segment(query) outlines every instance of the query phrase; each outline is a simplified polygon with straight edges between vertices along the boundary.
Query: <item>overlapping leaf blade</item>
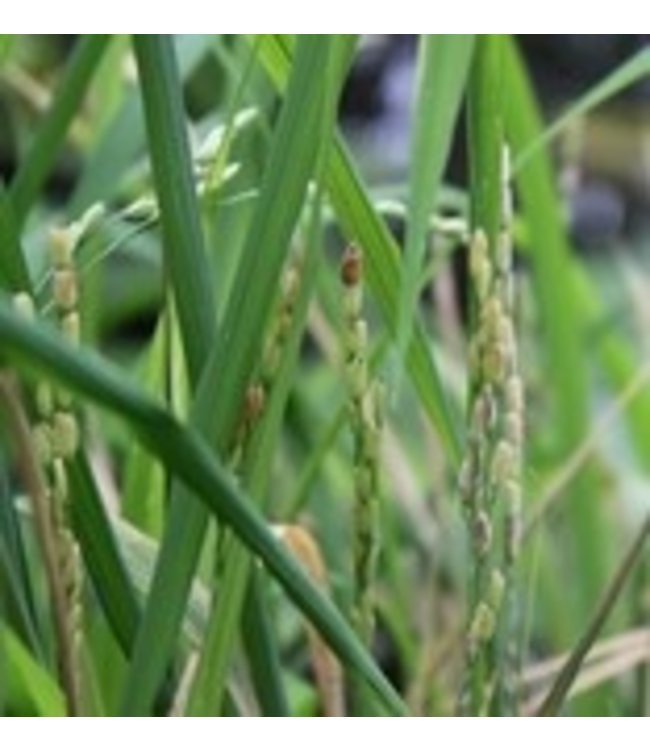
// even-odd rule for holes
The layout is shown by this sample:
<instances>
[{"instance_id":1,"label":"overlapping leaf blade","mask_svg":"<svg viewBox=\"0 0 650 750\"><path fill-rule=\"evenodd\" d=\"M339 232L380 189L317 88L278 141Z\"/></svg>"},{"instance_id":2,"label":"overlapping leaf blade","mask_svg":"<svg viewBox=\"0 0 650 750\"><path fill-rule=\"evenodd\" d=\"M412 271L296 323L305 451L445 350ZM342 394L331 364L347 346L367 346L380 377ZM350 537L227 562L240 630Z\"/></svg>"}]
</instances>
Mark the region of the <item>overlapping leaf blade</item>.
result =
<instances>
[{"instance_id":1,"label":"overlapping leaf blade","mask_svg":"<svg viewBox=\"0 0 650 750\"><path fill-rule=\"evenodd\" d=\"M3 343L3 356L10 356L13 363L24 369L34 368L99 404L117 413L127 421L135 436L159 457L166 467L196 493L221 522L229 526L248 547L260 558L343 661L368 682L389 711L400 714L405 712L403 704L336 608L321 594L303 570L275 537L259 514L215 458L211 450L195 431L184 428L153 400L145 396L118 369L94 353L72 348L40 324L30 325L18 317L3 300L0 304L0 338Z\"/></svg>"}]
</instances>

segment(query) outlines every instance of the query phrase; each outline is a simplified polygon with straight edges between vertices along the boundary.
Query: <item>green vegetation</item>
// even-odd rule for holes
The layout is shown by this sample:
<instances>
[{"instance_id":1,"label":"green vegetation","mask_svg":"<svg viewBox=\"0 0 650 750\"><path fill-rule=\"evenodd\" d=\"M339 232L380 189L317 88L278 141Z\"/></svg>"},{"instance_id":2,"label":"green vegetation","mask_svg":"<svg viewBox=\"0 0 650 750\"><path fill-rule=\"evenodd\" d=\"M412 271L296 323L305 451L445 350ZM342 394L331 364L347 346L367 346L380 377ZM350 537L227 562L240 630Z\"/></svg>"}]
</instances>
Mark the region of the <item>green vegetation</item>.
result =
<instances>
[{"instance_id":1,"label":"green vegetation","mask_svg":"<svg viewBox=\"0 0 650 750\"><path fill-rule=\"evenodd\" d=\"M362 178L365 169L336 122L340 98L362 42L356 35L146 36L81 36L62 65L39 77L37 65L49 39L5 37L0 71L19 136L15 172L0 188L0 711L7 715L648 715L650 711L650 503L630 497L629 482L647 483L650 466L650 369L643 356L643 312L625 287L613 289L608 274L625 274L616 258L607 267L572 248L551 147L596 108L650 71L647 54L639 54L583 93L547 128L514 38L506 36L421 36L412 96L408 173L391 188ZM454 187L444 181L455 140L467 146L467 179ZM64 164L72 184L54 192L50 179ZM633 272L648 281L640 260Z\"/></svg>"}]
</instances>

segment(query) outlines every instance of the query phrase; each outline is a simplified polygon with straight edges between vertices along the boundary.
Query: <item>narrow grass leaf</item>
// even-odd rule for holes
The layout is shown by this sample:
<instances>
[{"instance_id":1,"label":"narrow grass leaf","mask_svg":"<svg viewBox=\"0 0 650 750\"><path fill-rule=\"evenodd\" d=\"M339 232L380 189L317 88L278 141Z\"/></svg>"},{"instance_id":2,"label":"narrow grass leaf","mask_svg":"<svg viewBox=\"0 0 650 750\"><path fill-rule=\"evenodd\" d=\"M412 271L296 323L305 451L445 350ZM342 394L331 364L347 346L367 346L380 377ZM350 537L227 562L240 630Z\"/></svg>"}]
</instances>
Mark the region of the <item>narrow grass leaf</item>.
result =
<instances>
[{"instance_id":1,"label":"narrow grass leaf","mask_svg":"<svg viewBox=\"0 0 650 750\"><path fill-rule=\"evenodd\" d=\"M418 50L417 81L412 118L409 178L408 209L403 267L403 275L397 325L397 351L400 362L410 340L414 315L417 308L422 270L430 224L430 217L436 204L437 195L451 146L454 129L464 93L475 41L473 35L421 35Z\"/></svg>"},{"instance_id":2,"label":"narrow grass leaf","mask_svg":"<svg viewBox=\"0 0 650 750\"><path fill-rule=\"evenodd\" d=\"M481 228L488 237L492 248L496 247L500 215L501 190L500 183L502 148L504 139L501 88L495 85L500 78L503 65L502 56L503 39L497 35L480 35L473 61L468 104L468 131L471 191L470 202L471 222L474 229Z\"/></svg>"},{"instance_id":3,"label":"narrow grass leaf","mask_svg":"<svg viewBox=\"0 0 650 750\"><path fill-rule=\"evenodd\" d=\"M357 40L357 35L335 35L330 45L326 73L326 85L322 94L320 123L321 138L314 178L316 189L305 224L304 236L297 241L305 244L306 261L301 264L300 289L293 307L292 322L273 383L269 400L258 429L254 433L244 471L248 484L265 507L264 501L275 501L264 488L268 482L290 390L293 384L307 314L320 265L322 220L323 175L331 148L332 135L342 83L351 63ZM248 577L245 573L241 577L241 586L246 588L242 622L246 655L261 706L266 715L275 715L286 707L277 645L266 608L265 578L253 569ZM275 686L278 697L270 696L269 683ZM255 633L260 633L260 644L256 643Z\"/></svg>"},{"instance_id":4,"label":"narrow grass leaf","mask_svg":"<svg viewBox=\"0 0 650 750\"><path fill-rule=\"evenodd\" d=\"M130 450L125 463L123 490L121 500L121 510L125 518L150 535L156 537L160 535L163 526L165 479L156 461L143 449L137 447ZM159 318L150 343L137 366L138 380L147 391L156 394L162 394L164 390L163 360L165 337L165 317L164 313Z\"/></svg>"},{"instance_id":5,"label":"narrow grass leaf","mask_svg":"<svg viewBox=\"0 0 650 750\"><path fill-rule=\"evenodd\" d=\"M191 388L196 389L209 352L214 346L216 338L216 313L200 222L187 137L182 95L174 50L170 38L159 35L134 36L134 46L139 69L147 132L155 186L160 207L166 260L174 293ZM171 655L173 637L181 623L180 611L185 602L200 549L201 539L190 536L194 519L200 515L199 504L181 490L182 498L173 497L171 511L167 520L166 534L136 641L123 699L123 712L145 713L153 701ZM155 649L160 659L151 659L151 646L155 641L159 646L164 622L169 623L168 647ZM179 591L178 612L169 606L170 590ZM184 545L193 548L189 556L181 551ZM146 680L149 688L146 692L140 685ZM182 559L188 561L184 567L178 564Z\"/></svg>"},{"instance_id":6,"label":"narrow grass leaf","mask_svg":"<svg viewBox=\"0 0 650 750\"><path fill-rule=\"evenodd\" d=\"M0 246L2 250L0 254L0 286L9 291L15 292L29 288L30 284L28 269L21 247L11 198L6 189L4 183L0 179Z\"/></svg>"},{"instance_id":7,"label":"narrow grass leaf","mask_svg":"<svg viewBox=\"0 0 650 750\"><path fill-rule=\"evenodd\" d=\"M302 204L319 145L317 124L323 68L326 63L329 42L327 38L304 36L298 46L299 59L276 128L256 207L218 336L199 386L190 416L192 424L222 453L228 450L239 415L243 396L258 359L266 322L272 308L280 272ZM182 487L173 497L159 559L122 702L122 712L140 715L148 711L171 655L209 516L201 503L192 502L187 490Z\"/></svg>"},{"instance_id":8,"label":"narrow grass leaf","mask_svg":"<svg viewBox=\"0 0 650 750\"><path fill-rule=\"evenodd\" d=\"M576 257L568 257L565 253L566 273L560 283L571 297L584 320L585 327L602 330L596 340L594 349L609 382L616 391L622 390L641 364L639 358L625 339L614 328L602 326L606 311L601 295L590 279L587 271ZM524 170L531 159L535 158L544 163L545 167L536 169L537 174L547 185L545 192L547 196L554 193L551 167L545 146L547 142L539 115L527 116L517 111L519 106L512 111L507 108L506 113L512 145L516 147L516 162L518 172ZM626 410L627 421L638 460L645 469L650 468L650 389L646 389L635 398L632 406ZM636 74L642 75L645 65L646 53L640 53L588 92L576 105L580 113L586 112L635 79ZM563 232L562 218L558 210L545 210L544 215L552 238ZM514 88L526 88L525 76L521 72L515 76L520 79L514 83ZM530 108L532 99L530 93L521 102L524 111ZM515 77L514 68L507 68L505 74L509 77ZM570 118L574 112L573 108L566 112L566 118ZM513 60L511 64L521 66L521 62ZM517 127L511 124L518 119ZM544 200L543 207L549 205ZM514 55L511 49L508 56Z\"/></svg>"},{"instance_id":9,"label":"narrow grass leaf","mask_svg":"<svg viewBox=\"0 0 650 750\"><path fill-rule=\"evenodd\" d=\"M216 313L213 297L210 270L204 248L185 121L182 94L173 45L169 35L138 35L133 38L140 79L155 187L159 203L166 260L175 297L190 380L195 386L216 336Z\"/></svg>"},{"instance_id":10,"label":"narrow grass leaf","mask_svg":"<svg viewBox=\"0 0 650 750\"><path fill-rule=\"evenodd\" d=\"M33 653L42 656L42 646L33 586L28 567L28 555L14 500L10 493L8 468L5 464L4 457L0 454L0 606L4 611L6 619L13 625L17 632L29 646Z\"/></svg>"},{"instance_id":11,"label":"narrow grass leaf","mask_svg":"<svg viewBox=\"0 0 650 750\"><path fill-rule=\"evenodd\" d=\"M368 281L389 329L394 335L397 329L398 299L400 284L399 248L385 221L378 213L354 166L352 158L341 136L337 133L327 171L326 180L329 196L343 232L352 241L356 241L363 247L367 263ZM426 412L436 430L452 462L457 463L460 457L461 440L458 415L453 413L436 367L430 343L422 325L418 322L414 327L413 339L407 353L407 365L414 385ZM289 43L280 35L264 35L260 47L260 57L272 81L279 90L284 90L292 57Z\"/></svg>"},{"instance_id":12,"label":"narrow grass leaf","mask_svg":"<svg viewBox=\"0 0 650 750\"><path fill-rule=\"evenodd\" d=\"M64 76L54 94L51 107L40 126L26 156L22 159L17 173L11 185L10 192L14 210L14 219L18 227L22 227L29 211L32 206L58 155L61 144L72 120L79 110L92 77L110 39L109 35L86 35L78 41L66 69Z\"/></svg>"},{"instance_id":13,"label":"narrow grass leaf","mask_svg":"<svg viewBox=\"0 0 650 750\"><path fill-rule=\"evenodd\" d=\"M519 153L514 165L515 170L524 167L527 161L531 157L539 150L547 146L575 120L587 114L628 87L650 75L650 50L645 48L634 55L601 80L578 99L572 102L565 112Z\"/></svg>"},{"instance_id":14,"label":"narrow grass leaf","mask_svg":"<svg viewBox=\"0 0 650 750\"><path fill-rule=\"evenodd\" d=\"M104 504L97 488L87 456L81 451L69 465L69 479L73 498L72 517L75 533L80 544L85 563L88 568L96 593L118 642L127 656L132 652L140 616L140 606L124 561L120 553Z\"/></svg>"},{"instance_id":15,"label":"narrow grass leaf","mask_svg":"<svg viewBox=\"0 0 650 750\"><path fill-rule=\"evenodd\" d=\"M533 154L515 176L522 212L529 230L533 284L545 345L545 372L553 398L552 406L559 453L567 455L577 448L587 434L589 421L589 392L588 363L585 353L585 317L571 283L571 254L562 219L559 199L555 187L550 163L543 149ZM574 496L568 510L571 525L575 533L576 559L582 571L584 584L576 603L581 613L585 614L591 601L598 595L606 576L605 550L601 542L606 536L600 508L592 502L593 496L589 486L589 477L585 476L573 485ZM506 38L503 45L503 79L508 95L504 99L504 121L507 136L515 155L541 132L541 119L524 70L513 41Z\"/></svg>"},{"instance_id":16,"label":"narrow grass leaf","mask_svg":"<svg viewBox=\"0 0 650 750\"><path fill-rule=\"evenodd\" d=\"M282 667L269 612L268 600L263 571L254 568L251 572L242 613L242 638L251 674L251 681L264 716L271 717L291 716L282 674Z\"/></svg>"},{"instance_id":17,"label":"narrow grass leaf","mask_svg":"<svg viewBox=\"0 0 650 750\"><path fill-rule=\"evenodd\" d=\"M258 556L343 662L368 683L388 711L401 715L406 711L404 705L337 609L318 589L270 530L261 515L219 463L206 443L195 431L183 427L153 400L144 395L116 367L94 353L72 347L40 323L30 324L21 319L3 299L0 303L0 339L3 343L2 354L23 370L36 369L91 400L120 415L128 422L136 437L162 461L166 468L196 493L215 516L232 530L253 553Z\"/></svg>"},{"instance_id":18,"label":"narrow grass leaf","mask_svg":"<svg viewBox=\"0 0 650 750\"><path fill-rule=\"evenodd\" d=\"M555 716L560 710L571 686L578 676L583 661L598 637L613 607L620 598L625 585L640 559L650 528L650 516L648 516L604 593L594 615L587 628L561 670L538 711L537 716Z\"/></svg>"},{"instance_id":19,"label":"narrow grass leaf","mask_svg":"<svg viewBox=\"0 0 650 750\"><path fill-rule=\"evenodd\" d=\"M122 105L113 117L104 134L88 156L81 176L70 200L68 209L70 216L77 216L96 201L105 201L115 194L125 173L131 168L134 162L140 155L146 141L146 137L140 92L133 86L126 91ZM210 41L209 35L180 35L174 39L178 58L178 65L181 78L184 82L204 56Z\"/></svg>"},{"instance_id":20,"label":"narrow grass leaf","mask_svg":"<svg viewBox=\"0 0 650 750\"><path fill-rule=\"evenodd\" d=\"M188 712L193 715L210 715L219 708L239 623L252 561L246 549L240 545L232 545L224 562L224 570L219 589L219 597L211 616L195 680L188 705ZM313 235L308 241L308 252L301 276L301 289L295 304L291 327L271 394L267 394L268 400L260 423L256 428L243 474L243 482L259 506L264 499L276 443L282 426L282 418L296 364L300 339L302 333L319 263L320 248Z\"/></svg>"},{"instance_id":21,"label":"narrow grass leaf","mask_svg":"<svg viewBox=\"0 0 650 750\"><path fill-rule=\"evenodd\" d=\"M16 710L31 711L42 717L64 717L66 713L64 698L55 680L35 659L18 637L5 623L0 620L0 662L3 666L3 674L0 678L0 689L5 693L4 697L7 703Z\"/></svg>"},{"instance_id":22,"label":"narrow grass leaf","mask_svg":"<svg viewBox=\"0 0 650 750\"><path fill-rule=\"evenodd\" d=\"M348 58L348 44L342 45L340 37L333 37L328 56L326 73L328 85L319 91L318 119L321 136L318 171L318 192L314 198L309 231L305 241L307 252L300 279L301 287L294 306L291 325L271 393L267 395L267 403L260 423L255 431L247 462L244 468L244 482L250 493L259 503L263 500L276 444L281 428L283 414L297 360L299 345L319 264L320 248L318 240L320 233L321 176L326 160L344 67L340 60ZM245 549L239 545L232 545L224 563L224 571L219 589L220 595L212 614L188 705L188 712L195 715L208 715L219 708L246 592L251 560ZM248 617L253 617L256 608L253 600L248 602Z\"/></svg>"}]
</instances>

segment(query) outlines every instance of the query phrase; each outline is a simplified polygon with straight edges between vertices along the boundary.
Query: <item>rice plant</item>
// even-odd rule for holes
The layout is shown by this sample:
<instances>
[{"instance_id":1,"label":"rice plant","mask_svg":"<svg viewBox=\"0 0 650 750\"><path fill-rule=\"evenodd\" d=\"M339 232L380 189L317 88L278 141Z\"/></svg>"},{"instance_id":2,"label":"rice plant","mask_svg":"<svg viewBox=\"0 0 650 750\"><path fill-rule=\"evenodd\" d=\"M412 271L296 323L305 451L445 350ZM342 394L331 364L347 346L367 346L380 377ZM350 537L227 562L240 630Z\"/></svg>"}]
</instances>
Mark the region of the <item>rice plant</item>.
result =
<instances>
[{"instance_id":1,"label":"rice plant","mask_svg":"<svg viewBox=\"0 0 650 750\"><path fill-rule=\"evenodd\" d=\"M3 715L56 716L648 715L650 711L649 534L650 372L645 356L643 247L622 261L622 251L600 259L580 251L571 230L571 186L582 163L572 140L614 96L650 73L648 52L643 50L576 95L561 112L545 118L517 38L499 35L421 36L415 39L405 166L389 184L341 115L361 60L376 40L356 35L140 36L79 36L64 52L54 37L2 37L0 96L16 151L0 186L0 705ZM457 149L463 168L451 169Z\"/></svg>"}]
</instances>

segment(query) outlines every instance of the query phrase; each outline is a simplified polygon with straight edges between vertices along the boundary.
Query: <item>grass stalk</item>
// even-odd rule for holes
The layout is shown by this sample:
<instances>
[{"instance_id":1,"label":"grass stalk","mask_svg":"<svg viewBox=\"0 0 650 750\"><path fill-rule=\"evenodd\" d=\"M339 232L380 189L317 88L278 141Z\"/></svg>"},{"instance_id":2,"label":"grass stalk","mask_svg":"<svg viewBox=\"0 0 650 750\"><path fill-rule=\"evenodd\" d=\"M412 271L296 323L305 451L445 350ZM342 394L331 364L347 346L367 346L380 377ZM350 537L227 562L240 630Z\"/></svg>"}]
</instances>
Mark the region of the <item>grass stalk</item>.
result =
<instances>
[{"instance_id":1,"label":"grass stalk","mask_svg":"<svg viewBox=\"0 0 650 750\"><path fill-rule=\"evenodd\" d=\"M575 680L584 659L596 640L613 608L620 597L623 588L639 560L650 530L650 516L646 516L638 533L603 594L597 606L594 614L588 626L565 663L537 712L537 716L555 716L560 710L569 689Z\"/></svg>"},{"instance_id":2,"label":"grass stalk","mask_svg":"<svg viewBox=\"0 0 650 750\"><path fill-rule=\"evenodd\" d=\"M75 624L71 622L66 582L60 563L60 554L50 506L51 498L40 464L35 452L31 429L20 398L17 392L15 380L10 372L4 370L0 375L0 399L16 443L25 484L31 501L40 550L43 558L56 639L58 670L65 695L68 716L82 716L81 693L75 643Z\"/></svg>"}]
</instances>

